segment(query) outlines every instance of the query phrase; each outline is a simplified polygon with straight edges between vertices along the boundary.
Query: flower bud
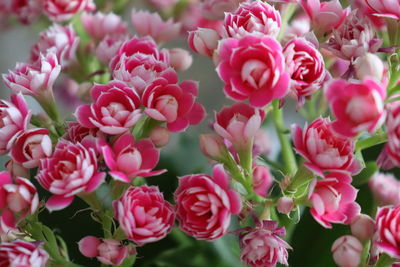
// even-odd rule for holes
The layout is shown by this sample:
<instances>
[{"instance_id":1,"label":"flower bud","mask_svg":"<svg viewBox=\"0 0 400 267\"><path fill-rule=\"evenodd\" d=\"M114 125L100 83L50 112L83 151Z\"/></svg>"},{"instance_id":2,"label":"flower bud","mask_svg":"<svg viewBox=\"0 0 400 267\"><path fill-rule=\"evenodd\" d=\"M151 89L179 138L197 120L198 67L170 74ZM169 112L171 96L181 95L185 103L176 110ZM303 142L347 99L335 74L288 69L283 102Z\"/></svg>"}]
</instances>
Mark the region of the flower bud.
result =
<instances>
[{"instance_id":1,"label":"flower bud","mask_svg":"<svg viewBox=\"0 0 400 267\"><path fill-rule=\"evenodd\" d=\"M331 250L333 254L333 258L336 264L340 267L357 267L360 263L360 257L363 249L362 245L358 239L350 235L346 235L337 239L333 244Z\"/></svg>"},{"instance_id":2,"label":"flower bud","mask_svg":"<svg viewBox=\"0 0 400 267\"><path fill-rule=\"evenodd\" d=\"M85 257L89 257L90 258L95 257L99 254L98 253L97 247L101 244L101 240L99 238L92 236L87 236L83 238L78 242L79 250Z\"/></svg>"},{"instance_id":3,"label":"flower bud","mask_svg":"<svg viewBox=\"0 0 400 267\"><path fill-rule=\"evenodd\" d=\"M29 178L29 170L25 168L14 160L10 159L5 165L6 170L14 177L20 177Z\"/></svg>"},{"instance_id":4,"label":"flower bud","mask_svg":"<svg viewBox=\"0 0 400 267\"><path fill-rule=\"evenodd\" d=\"M371 239L374 233L375 223L373 219L367 215L364 214L360 214L353 218L353 219L351 223L351 233L361 241L365 241L366 240Z\"/></svg>"},{"instance_id":5,"label":"flower bud","mask_svg":"<svg viewBox=\"0 0 400 267\"><path fill-rule=\"evenodd\" d=\"M161 147L165 146L169 143L170 137L169 131L165 128L160 126L156 126L151 132L149 137L153 143L156 147Z\"/></svg>"},{"instance_id":6,"label":"flower bud","mask_svg":"<svg viewBox=\"0 0 400 267\"><path fill-rule=\"evenodd\" d=\"M221 158L227 150L225 145L223 139L217 135L213 134L204 134L200 135L200 149L203 154L207 157L216 160Z\"/></svg>"},{"instance_id":7,"label":"flower bud","mask_svg":"<svg viewBox=\"0 0 400 267\"><path fill-rule=\"evenodd\" d=\"M292 198L288 197L282 197L278 199L277 204L277 209L279 213L285 214L289 214L294 207L294 203Z\"/></svg>"},{"instance_id":8,"label":"flower bud","mask_svg":"<svg viewBox=\"0 0 400 267\"><path fill-rule=\"evenodd\" d=\"M192 64L193 59L189 52L187 50L179 48L174 48L169 50L170 58L170 64L175 70L180 71L184 71L188 69Z\"/></svg>"},{"instance_id":9,"label":"flower bud","mask_svg":"<svg viewBox=\"0 0 400 267\"><path fill-rule=\"evenodd\" d=\"M365 55L360 57L356 59L355 64L355 74L356 78L360 80L364 80L367 77L374 78L378 81L381 81L383 77L384 70L384 66L382 61L377 55L370 53L366 53Z\"/></svg>"},{"instance_id":10,"label":"flower bud","mask_svg":"<svg viewBox=\"0 0 400 267\"><path fill-rule=\"evenodd\" d=\"M188 42L189 46L193 51L197 53L205 56L212 57L213 54L218 45L219 36L217 32L211 29L205 28L199 28L195 31L193 31L189 32Z\"/></svg>"}]
</instances>

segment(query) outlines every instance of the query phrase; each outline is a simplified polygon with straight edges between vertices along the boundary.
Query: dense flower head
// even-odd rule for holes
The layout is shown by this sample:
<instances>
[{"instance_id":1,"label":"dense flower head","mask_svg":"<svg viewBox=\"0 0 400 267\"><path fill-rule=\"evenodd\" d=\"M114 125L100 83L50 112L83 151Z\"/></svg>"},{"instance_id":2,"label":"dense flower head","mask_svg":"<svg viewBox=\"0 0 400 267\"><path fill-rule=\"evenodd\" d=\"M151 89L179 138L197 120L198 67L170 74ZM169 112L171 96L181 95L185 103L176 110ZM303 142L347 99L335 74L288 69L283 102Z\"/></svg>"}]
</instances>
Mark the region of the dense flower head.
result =
<instances>
[{"instance_id":1,"label":"dense flower head","mask_svg":"<svg viewBox=\"0 0 400 267\"><path fill-rule=\"evenodd\" d=\"M390 206L379 208L376 217L376 221L377 231L379 236L376 244L382 251L397 259L400 259L400 206L399 205L390 207Z\"/></svg>"},{"instance_id":2,"label":"dense flower head","mask_svg":"<svg viewBox=\"0 0 400 267\"><path fill-rule=\"evenodd\" d=\"M66 21L73 17L76 14L80 12L85 10L87 11L91 11L95 9L94 0L67 0L69 1L61 0L44 0L44 11L51 21L60 22Z\"/></svg>"},{"instance_id":3,"label":"dense flower head","mask_svg":"<svg viewBox=\"0 0 400 267\"><path fill-rule=\"evenodd\" d=\"M164 199L163 195L156 186L149 186L146 185L138 187L130 187L119 200L113 202L115 217L128 239L140 246L149 243L155 242L165 237L172 229L175 218L175 214L173 206Z\"/></svg>"},{"instance_id":4,"label":"dense flower head","mask_svg":"<svg viewBox=\"0 0 400 267\"><path fill-rule=\"evenodd\" d=\"M105 177L105 173L98 171L98 164L96 154L93 148L86 148L80 143L75 144L65 140L61 139L56 146L52 156L41 160L38 173L36 177L41 186L53 194L47 201L46 206L50 211L55 210L60 210L66 207L72 203L74 196L80 193L90 193L97 189L103 181Z\"/></svg>"},{"instance_id":5,"label":"dense flower head","mask_svg":"<svg viewBox=\"0 0 400 267\"><path fill-rule=\"evenodd\" d=\"M284 59L281 45L275 40L269 37L247 36L239 40L231 38L221 41L218 50L219 63L217 67L218 74L225 84L224 91L229 98L238 101L249 99L251 105L257 107L263 107L270 103L273 99L281 99L287 94L289 87L289 75L285 71Z\"/></svg>"},{"instance_id":6,"label":"dense flower head","mask_svg":"<svg viewBox=\"0 0 400 267\"><path fill-rule=\"evenodd\" d=\"M379 206L394 205L400 205L400 180L396 179L396 177L389 173L386 174L382 173L376 173L368 180L368 184L371 191Z\"/></svg>"},{"instance_id":7,"label":"dense flower head","mask_svg":"<svg viewBox=\"0 0 400 267\"><path fill-rule=\"evenodd\" d=\"M393 1L387 0L365 0L369 6L374 12L374 16L387 18L391 18L396 20L400 20L400 2L397 0Z\"/></svg>"},{"instance_id":8,"label":"dense flower head","mask_svg":"<svg viewBox=\"0 0 400 267\"><path fill-rule=\"evenodd\" d=\"M234 38L242 38L248 35L254 35L262 37L266 36L275 37L278 35L281 24L281 20L280 13L272 6L261 1L256 1L252 2L248 2L242 3L236 11L232 13L226 13L224 21L224 26L222 34L225 38L233 37Z\"/></svg>"},{"instance_id":9,"label":"dense flower head","mask_svg":"<svg viewBox=\"0 0 400 267\"><path fill-rule=\"evenodd\" d=\"M40 16L42 9L42 1L40 0L8 0L9 4L9 8L11 12L12 13L17 17L18 21L19 21L24 24L30 24ZM1 2L0 5L1 7Z\"/></svg>"},{"instance_id":10,"label":"dense flower head","mask_svg":"<svg viewBox=\"0 0 400 267\"><path fill-rule=\"evenodd\" d=\"M323 172L337 170L347 171L353 174L359 173L361 169L361 164L356 158L354 153L355 145L353 140L341 136L335 133L332 128L332 124L328 118L318 118L312 122L309 126L306 125L303 130L297 125L292 125L292 135L295 151L303 157L307 161L303 164L315 173L323 177Z\"/></svg>"},{"instance_id":11,"label":"dense flower head","mask_svg":"<svg viewBox=\"0 0 400 267\"><path fill-rule=\"evenodd\" d=\"M135 91L124 83L119 81L112 81L105 85L98 84L93 86L91 90L91 95L94 103L80 106L76 111L75 115L80 123L87 128L97 128L104 133L113 135L125 133L141 118L140 101L139 97Z\"/></svg>"},{"instance_id":12,"label":"dense flower head","mask_svg":"<svg viewBox=\"0 0 400 267\"><path fill-rule=\"evenodd\" d=\"M226 11L227 12L232 12L236 10L240 3L244 1L245 0L204 0L202 4L202 17L203 15L206 19L213 20L218 20L223 18Z\"/></svg>"},{"instance_id":13,"label":"dense flower head","mask_svg":"<svg viewBox=\"0 0 400 267\"><path fill-rule=\"evenodd\" d=\"M187 175L179 178L179 184L174 196L177 207L177 217L181 230L197 239L210 241L218 238L227 233L229 227L231 215L240 213L241 207L241 201L238 193L229 188L229 178L221 165L216 165L213 170L213 177L203 174L197 174Z\"/></svg>"},{"instance_id":14,"label":"dense flower head","mask_svg":"<svg viewBox=\"0 0 400 267\"><path fill-rule=\"evenodd\" d=\"M15 240L17 241L2 243L0 245L0 262L3 266L16 267L28 266L37 267L45 267L49 259L49 255L46 251L39 247L39 243L32 243L20 240Z\"/></svg>"},{"instance_id":15,"label":"dense flower head","mask_svg":"<svg viewBox=\"0 0 400 267\"><path fill-rule=\"evenodd\" d=\"M83 13L81 16L81 21L85 30L91 37L95 39L100 40L109 35L122 35L127 33L127 28L126 23L122 22L121 17L111 12L106 14L101 12L94 13L96 14L88 13Z\"/></svg>"}]
</instances>

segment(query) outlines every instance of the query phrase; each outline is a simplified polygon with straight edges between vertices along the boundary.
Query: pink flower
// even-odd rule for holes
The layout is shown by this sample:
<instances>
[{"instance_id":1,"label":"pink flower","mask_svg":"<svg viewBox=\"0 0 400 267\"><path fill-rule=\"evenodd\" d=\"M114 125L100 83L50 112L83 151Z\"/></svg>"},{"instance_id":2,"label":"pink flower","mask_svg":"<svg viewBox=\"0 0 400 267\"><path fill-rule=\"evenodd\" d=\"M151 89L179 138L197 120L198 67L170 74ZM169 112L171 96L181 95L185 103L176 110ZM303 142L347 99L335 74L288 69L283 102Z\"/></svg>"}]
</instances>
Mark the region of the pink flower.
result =
<instances>
[{"instance_id":1,"label":"pink flower","mask_svg":"<svg viewBox=\"0 0 400 267\"><path fill-rule=\"evenodd\" d=\"M272 175L267 167L262 165L256 165L253 169L253 188L255 192L259 195L263 197L266 197L268 192L267 191L271 186L274 180L273 176Z\"/></svg>"},{"instance_id":2,"label":"pink flower","mask_svg":"<svg viewBox=\"0 0 400 267\"><path fill-rule=\"evenodd\" d=\"M367 53L366 54L357 58L354 62L355 73L355 77L359 80L364 80L368 78L375 79L377 81L381 81L384 87L386 87L386 79L387 81L386 70L384 64L377 54Z\"/></svg>"},{"instance_id":3,"label":"pink flower","mask_svg":"<svg viewBox=\"0 0 400 267\"><path fill-rule=\"evenodd\" d=\"M274 221L261 221L257 223L256 228L244 234L240 234L239 238L240 240L241 256L241 260L246 264L253 267L275 267L279 263L288 266L288 254L287 249L291 249L290 245L280 238L279 236L284 236L286 233L284 228L278 228L278 223Z\"/></svg>"},{"instance_id":4,"label":"pink flower","mask_svg":"<svg viewBox=\"0 0 400 267\"><path fill-rule=\"evenodd\" d=\"M30 177L29 173L29 169L24 168L23 166L11 159L10 160L6 162L5 167L6 171L8 171L11 175L13 177L21 177L28 178Z\"/></svg>"},{"instance_id":5,"label":"pink flower","mask_svg":"<svg viewBox=\"0 0 400 267\"><path fill-rule=\"evenodd\" d=\"M303 131L299 126L295 125L292 126L292 136L296 152L302 156L307 161L303 164L312 171L322 177L324 171L331 171L338 170L347 171L353 174L357 174L361 169L361 163L356 158L354 154L355 145L353 140L341 137L332 130L331 124L332 124L328 118L318 118L312 122L309 126L306 125Z\"/></svg>"},{"instance_id":6,"label":"pink flower","mask_svg":"<svg viewBox=\"0 0 400 267\"><path fill-rule=\"evenodd\" d=\"M400 126L400 106L399 102L392 102L387 107L387 117L386 124L388 141L384 147L383 151L382 151L377 160L377 163L380 168L384 170L390 169L395 167L400 166L400 155L398 152L400 148L400 130L399 132Z\"/></svg>"},{"instance_id":7,"label":"pink flower","mask_svg":"<svg viewBox=\"0 0 400 267\"><path fill-rule=\"evenodd\" d=\"M293 209L295 205L293 198L284 196L282 197L280 197L277 202L277 209L279 213L284 214L290 214L290 213Z\"/></svg>"},{"instance_id":8,"label":"pink flower","mask_svg":"<svg viewBox=\"0 0 400 267\"><path fill-rule=\"evenodd\" d=\"M38 267L45 267L49 257L48 253L44 250L38 247L39 243L31 243L21 240L17 240L12 242L0 244L0 261L4 266L17 267L27 266Z\"/></svg>"},{"instance_id":9,"label":"pink flower","mask_svg":"<svg viewBox=\"0 0 400 267\"><path fill-rule=\"evenodd\" d=\"M22 95L18 94L19 95L11 95L10 102L4 100L0 100L0 155L3 155L8 152L12 145L19 132L27 129L31 117L31 113Z\"/></svg>"},{"instance_id":10,"label":"pink flower","mask_svg":"<svg viewBox=\"0 0 400 267\"><path fill-rule=\"evenodd\" d=\"M88 13L83 13L81 16L81 21L86 32L93 38L100 40L109 35L123 35L127 33L127 28L126 24L122 21L120 17L112 12L105 14L101 12L98 12L94 14Z\"/></svg>"},{"instance_id":11,"label":"pink flower","mask_svg":"<svg viewBox=\"0 0 400 267\"><path fill-rule=\"evenodd\" d=\"M400 259L400 206L399 205L392 207L387 207L379 208L376 218L376 222L377 230L379 237L376 245L384 252L395 258Z\"/></svg>"},{"instance_id":12,"label":"pink flower","mask_svg":"<svg viewBox=\"0 0 400 267\"><path fill-rule=\"evenodd\" d=\"M174 24L173 19L169 19L166 21L163 20L158 13L151 13L147 11L137 11L133 8L131 15L131 21L135 29L139 36L150 36L158 43L163 43L168 42L175 39L179 34L181 29L181 25L179 22Z\"/></svg>"},{"instance_id":13,"label":"pink flower","mask_svg":"<svg viewBox=\"0 0 400 267\"><path fill-rule=\"evenodd\" d=\"M372 239L373 236L375 232L375 223L373 219L367 215L365 214L360 214L356 216L355 216L351 222L351 232L353 236L357 237L360 241L364 241Z\"/></svg>"},{"instance_id":14,"label":"pink flower","mask_svg":"<svg viewBox=\"0 0 400 267\"><path fill-rule=\"evenodd\" d=\"M96 128L88 128L84 127L80 124L77 122L69 122L67 123L66 134L62 137L65 139L72 142L73 143L80 143L87 148L91 148L95 149L96 152L99 152L98 145L99 142L106 139L106 135L98 129Z\"/></svg>"},{"instance_id":15,"label":"pink flower","mask_svg":"<svg viewBox=\"0 0 400 267\"><path fill-rule=\"evenodd\" d=\"M265 154L269 154L271 150L272 146L272 142L270 137L268 133L263 129L259 129L256 133L254 137L253 146L253 157L256 157Z\"/></svg>"},{"instance_id":16,"label":"pink flower","mask_svg":"<svg viewBox=\"0 0 400 267\"><path fill-rule=\"evenodd\" d=\"M95 56L105 65L108 65L119 49L123 43L127 41L130 38L126 35L116 35L112 34L107 36L100 41L94 52Z\"/></svg>"},{"instance_id":17,"label":"pink flower","mask_svg":"<svg viewBox=\"0 0 400 267\"><path fill-rule=\"evenodd\" d=\"M16 69L12 71L10 70L8 74L3 74L3 79L6 85L15 93L20 93L30 95L37 97L42 97L46 98L52 95L53 84L59 75L61 70L61 67L58 62L57 58L55 54L50 52L46 56L40 55L40 61L37 67L29 64L19 63L16 65Z\"/></svg>"},{"instance_id":18,"label":"pink flower","mask_svg":"<svg viewBox=\"0 0 400 267\"><path fill-rule=\"evenodd\" d=\"M130 187L119 200L113 202L115 216L128 239L134 242L139 246L160 240L166 236L172 229L175 218L175 213L172 205L164 199L163 195L156 186L149 186L146 185L138 187Z\"/></svg>"},{"instance_id":19,"label":"pink flower","mask_svg":"<svg viewBox=\"0 0 400 267\"><path fill-rule=\"evenodd\" d=\"M361 255L363 251L363 247L360 241L356 238L350 235L346 235L339 238L334 242L332 246L331 251L333 255L333 258L336 264L341 267L356 267L360 265L361 259Z\"/></svg>"},{"instance_id":20,"label":"pink flower","mask_svg":"<svg viewBox=\"0 0 400 267\"><path fill-rule=\"evenodd\" d=\"M206 19L213 20L218 20L223 18L226 11L227 12L232 12L236 10L241 2L245 1L243 0L204 0L202 4L202 14Z\"/></svg>"},{"instance_id":21,"label":"pink flower","mask_svg":"<svg viewBox=\"0 0 400 267\"><path fill-rule=\"evenodd\" d=\"M100 239L93 236L86 236L78 242L80 252L85 256L91 258L95 257L102 263L106 265L110 265L115 266L119 265L131 254L135 254L135 250L125 245L124 245L119 241L107 238L108 239Z\"/></svg>"},{"instance_id":22,"label":"pink flower","mask_svg":"<svg viewBox=\"0 0 400 267\"><path fill-rule=\"evenodd\" d=\"M61 0L44 0L44 11L50 20L57 22L62 22L68 20L74 16L75 14L85 10L86 11L91 11L95 9L95 6L93 0L67 0L69 1Z\"/></svg>"},{"instance_id":23,"label":"pink flower","mask_svg":"<svg viewBox=\"0 0 400 267\"><path fill-rule=\"evenodd\" d=\"M179 222L181 230L197 239L210 241L218 238L226 234L230 223L231 214L238 214L241 209L241 201L238 193L229 188L229 178L221 165L216 165L213 170L213 177L203 174L196 174L180 177L179 181L179 185L174 195L175 200L177 207L177 218Z\"/></svg>"},{"instance_id":24,"label":"pink flower","mask_svg":"<svg viewBox=\"0 0 400 267\"><path fill-rule=\"evenodd\" d=\"M170 134L168 130L164 127L160 126L156 126L151 131L149 135L149 137L152 143L157 147L161 147L166 146L169 142L170 138Z\"/></svg>"},{"instance_id":25,"label":"pink flower","mask_svg":"<svg viewBox=\"0 0 400 267\"><path fill-rule=\"evenodd\" d=\"M315 92L321 88L325 78L326 74L324 60L320 53L312 43L303 38L297 38L288 42L283 49L283 53L285 57L286 69L291 78L290 86L291 92L299 99L300 104L305 102L304 97L310 97Z\"/></svg>"},{"instance_id":26,"label":"pink flower","mask_svg":"<svg viewBox=\"0 0 400 267\"><path fill-rule=\"evenodd\" d=\"M145 113L154 120L166 122L168 130L174 132L180 132L185 130L190 125L195 125L201 122L205 116L205 111L203 106L195 101L198 93L198 84L193 81L184 81L177 85L178 79L176 73L170 71L168 74L153 81L144 91L142 97L142 103L145 107Z\"/></svg>"},{"instance_id":27,"label":"pink flower","mask_svg":"<svg viewBox=\"0 0 400 267\"><path fill-rule=\"evenodd\" d=\"M384 17L377 16L376 12L369 6L368 1L364 0L355 0L351 2L352 9L357 11L360 17L364 17L368 19L373 25L377 29L381 30L384 28L385 24Z\"/></svg>"},{"instance_id":28,"label":"pink flower","mask_svg":"<svg viewBox=\"0 0 400 267\"><path fill-rule=\"evenodd\" d=\"M156 166L159 159L159 151L149 139L143 139L135 143L134 138L130 133L126 133L114 141L112 147L103 143L101 147L106 165L112 170L108 173L115 179L123 182L130 183L132 179L138 176L144 177L160 175L167 170L162 170L152 171Z\"/></svg>"},{"instance_id":29,"label":"pink flower","mask_svg":"<svg viewBox=\"0 0 400 267\"><path fill-rule=\"evenodd\" d=\"M244 103L237 103L233 105L225 107L215 115L215 121L213 125L214 130L222 137L227 139L235 146L236 150L240 150L245 148L252 143L252 141L257 132L260 128L263 121L265 115L263 110L256 109Z\"/></svg>"},{"instance_id":30,"label":"pink flower","mask_svg":"<svg viewBox=\"0 0 400 267\"><path fill-rule=\"evenodd\" d=\"M170 59L170 65L177 71L184 71L190 68L191 64L192 66L193 59L189 52L187 50L180 48L172 48L174 49L169 49Z\"/></svg>"},{"instance_id":31,"label":"pink flower","mask_svg":"<svg viewBox=\"0 0 400 267\"><path fill-rule=\"evenodd\" d=\"M375 33L373 28L369 21L361 19L354 10L344 21L341 26L333 31L333 36L329 40L326 46L327 49L335 55L339 57L347 60L351 60L361 56L368 52L375 53L379 49L382 44L383 40L375 38Z\"/></svg>"},{"instance_id":32,"label":"pink flower","mask_svg":"<svg viewBox=\"0 0 400 267\"><path fill-rule=\"evenodd\" d=\"M348 137L353 137L365 130L368 130L371 134L382 125L385 119L386 114L384 110L384 100L386 97L386 89L376 82L369 79L367 79L359 83L349 83L344 80L335 80L328 85L325 94L331 110L337 119L331 124L333 130L339 134Z\"/></svg>"},{"instance_id":33,"label":"pink flower","mask_svg":"<svg viewBox=\"0 0 400 267\"><path fill-rule=\"evenodd\" d=\"M97 189L100 184L104 181L105 173L98 171L97 158L94 149L90 148L88 149L79 143L74 144L68 141L61 139L56 146L53 155L49 158L42 159L40 163L38 174L36 177L41 186L53 194L47 201L46 206L50 211L63 209L71 204L75 195L82 193L90 193Z\"/></svg>"},{"instance_id":34,"label":"pink flower","mask_svg":"<svg viewBox=\"0 0 400 267\"><path fill-rule=\"evenodd\" d=\"M156 8L159 9L164 10L162 9L167 9L171 8L176 4L178 0L147 0L147 2L148 2Z\"/></svg>"},{"instance_id":35,"label":"pink flower","mask_svg":"<svg viewBox=\"0 0 400 267\"><path fill-rule=\"evenodd\" d=\"M121 134L129 130L141 117L140 102L139 96L137 94L132 88L127 87L124 83L117 81L112 81L105 85L98 84L93 86L91 90L91 95L95 103L83 105L77 108L75 115L80 123L85 127L90 128L96 128L105 133L114 135Z\"/></svg>"},{"instance_id":36,"label":"pink flower","mask_svg":"<svg viewBox=\"0 0 400 267\"><path fill-rule=\"evenodd\" d=\"M351 185L352 178L347 172L333 171L326 175L323 180L314 180L310 186L309 199L312 204L310 211L316 221L326 228L330 228L332 227L331 223L350 224L353 218L360 213L360 206L355 202L357 194L357 190Z\"/></svg>"},{"instance_id":37,"label":"pink flower","mask_svg":"<svg viewBox=\"0 0 400 267\"><path fill-rule=\"evenodd\" d=\"M28 169L38 167L41 159L51 156L52 150L52 145L48 129L40 128L36 128L25 131L18 136L15 141L10 151L10 154L13 160L21 164L23 167Z\"/></svg>"},{"instance_id":38,"label":"pink flower","mask_svg":"<svg viewBox=\"0 0 400 267\"><path fill-rule=\"evenodd\" d=\"M376 173L368 180L368 184L371 191L374 197L377 201L379 206L392 205L400 205L400 180L397 180L392 174Z\"/></svg>"},{"instance_id":39,"label":"pink flower","mask_svg":"<svg viewBox=\"0 0 400 267\"><path fill-rule=\"evenodd\" d=\"M230 38L225 40L220 43L218 50L220 61L217 67L218 74L225 83L224 90L228 97L237 101L241 101L249 98L251 105L257 107L262 107L267 105L274 99L279 99L284 97L288 93L289 76L284 69L284 59L281 46L277 41L269 37L260 38L255 36L247 36L240 40Z\"/></svg>"},{"instance_id":40,"label":"pink flower","mask_svg":"<svg viewBox=\"0 0 400 267\"><path fill-rule=\"evenodd\" d=\"M10 3L10 11L14 14L15 14L18 20L19 21L24 24L30 24L40 16L42 9L42 5L41 0L8 0Z\"/></svg>"},{"instance_id":41,"label":"pink flower","mask_svg":"<svg viewBox=\"0 0 400 267\"><path fill-rule=\"evenodd\" d=\"M374 12L374 16L386 18L391 18L396 20L400 20L400 2L396 0L395 1L385 0L366 0L366 1L369 6Z\"/></svg>"},{"instance_id":42,"label":"pink flower","mask_svg":"<svg viewBox=\"0 0 400 267\"><path fill-rule=\"evenodd\" d=\"M294 16L287 28L285 32L284 41L286 41L290 40L294 38L301 37L305 35L310 32L311 27L310 23L310 19L305 13L301 13L298 15Z\"/></svg>"},{"instance_id":43,"label":"pink flower","mask_svg":"<svg viewBox=\"0 0 400 267\"><path fill-rule=\"evenodd\" d=\"M278 35L281 25L281 20L280 13L272 6L261 1L256 1L252 2L248 2L242 3L236 11L232 13L226 13L224 23L223 33L222 34L225 39L231 37L239 39L249 35L263 37L267 36L274 37Z\"/></svg>"},{"instance_id":44,"label":"pink flower","mask_svg":"<svg viewBox=\"0 0 400 267\"><path fill-rule=\"evenodd\" d=\"M36 65L40 58L40 54L46 54L49 52L55 53L57 57L58 61L63 68L67 66L75 59L75 55L79 42L79 38L76 34L71 24L66 26L62 26L57 24L54 24L46 30L40 33L40 37L37 43L34 44L31 49L31 53L30 62Z\"/></svg>"},{"instance_id":45,"label":"pink flower","mask_svg":"<svg viewBox=\"0 0 400 267\"><path fill-rule=\"evenodd\" d=\"M223 138L215 134L201 134L200 136L199 143L201 152L207 157L214 160L218 161L221 160L225 160L225 158L228 154L227 148L224 142Z\"/></svg>"},{"instance_id":46,"label":"pink flower","mask_svg":"<svg viewBox=\"0 0 400 267\"><path fill-rule=\"evenodd\" d=\"M214 53L215 49L217 49L218 45L219 36L217 32L212 29L204 28L197 28L197 30L189 32L188 40L188 44L191 49L195 52L204 56L212 57Z\"/></svg>"}]
</instances>

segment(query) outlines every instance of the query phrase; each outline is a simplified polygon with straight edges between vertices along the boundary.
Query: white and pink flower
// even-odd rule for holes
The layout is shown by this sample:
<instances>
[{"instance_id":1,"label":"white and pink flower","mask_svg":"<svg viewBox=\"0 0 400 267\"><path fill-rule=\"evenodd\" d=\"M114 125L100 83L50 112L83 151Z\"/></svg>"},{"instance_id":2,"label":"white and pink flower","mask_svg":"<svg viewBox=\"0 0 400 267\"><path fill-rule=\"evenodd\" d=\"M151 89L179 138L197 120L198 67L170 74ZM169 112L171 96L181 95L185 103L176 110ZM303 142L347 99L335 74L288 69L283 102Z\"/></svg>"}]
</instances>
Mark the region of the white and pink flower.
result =
<instances>
[{"instance_id":1,"label":"white and pink flower","mask_svg":"<svg viewBox=\"0 0 400 267\"><path fill-rule=\"evenodd\" d=\"M81 16L81 21L84 28L89 35L96 40L100 40L104 38L108 35L122 35L127 34L127 28L126 24L122 21L121 17L113 13L109 13L105 14L100 11L94 14L90 13L83 13Z\"/></svg>"},{"instance_id":2,"label":"white and pink flower","mask_svg":"<svg viewBox=\"0 0 400 267\"><path fill-rule=\"evenodd\" d=\"M227 12L232 12L236 10L241 2L245 1L243 0L204 0L201 7L202 7L202 14L206 19L213 20L218 20L223 18L226 11Z\"/></svg>"},{"instance_id":3,"label":"white and pink flower","mask_svg":"<svg viewBox=\"0 0 400 267\"><path fill-rule=\"evenodd\" d=\"M16 241L1 243L0 246L0 262L5 266L24 266L45 267L49 259L49 255L46 251L39 247L40 242L32 243L20 240L14 240Z\"/></svg>"},{"instance_id":4,"label":"white and pink flower","mask_svg":"<svg viewBox=\"0 0 400 267\"><path fill-rule=\"evenodd\" d=\"M122 45L124 43L130 39L127 35L117 35L113 34L105 37L101 40L94 51L95 56L105 65L109 65L110 62L117 52Z\"/></svg>"},{"instance_id":5,"label":"white and pink flower","mask_svg":"<svg viewBox=\"0 0 400 267\"><path fill-rule=\"evenodd\" d=\"M60 22L66 21L73 17L76 14L82 11L91 11L95 9L95 5L93 0L67 0L69 1L61 0L43 0L44 7L44 11L51 21Z\"/></svg>"},{"instance_id":6,"label":"white and pink flower","mask_svg":"<svg viewBox=\"0 0 400 267\"><path fill-rule=\"evenodd\" d=\"M382 0L366 0L366 1L368 5L374 12L373 16L387 18L398 20L400 20L400 2L398 1Z\"/></svg>"},{"instance_id":7,"label":"white and pink flower","mask_svg":"<svg viewBox=\"0 0 400 267\"><path fill-rule=\"evenodd\" d=\"M19 21L24 24L30 24L40 16L42 9L42 1L40 0L8 0L5 2L9 2L9 8L11 12L12 13L17 17L18 21ZM1 2L0 5L1 7Z\"/></svg>"},{"instance_id":8,"label":"white and pink flower","mask_svg":"<svg viewBox=\"0 0 400 267\"><path fill-rule=\"evenodd\" d=\"M400 180L396 179L396 177L389 173L386 174L382 173L376 173L368 180L368 184L371 191L379 206L394 205L400 205Z\"/></svg>"},{"instance_id":9,"label":"white and pink flower","mask_svg":"<svg viewBox=\"0 0 400 267\"><path fill-rule=\"evenodd\" d=\"M378 235L378 239L376 245L384 252L397 259L400 259L400 206L391 206L393 207L387 206L388 207L379 208L376 218L376 224Z\"/></svg>"}]
</instances>

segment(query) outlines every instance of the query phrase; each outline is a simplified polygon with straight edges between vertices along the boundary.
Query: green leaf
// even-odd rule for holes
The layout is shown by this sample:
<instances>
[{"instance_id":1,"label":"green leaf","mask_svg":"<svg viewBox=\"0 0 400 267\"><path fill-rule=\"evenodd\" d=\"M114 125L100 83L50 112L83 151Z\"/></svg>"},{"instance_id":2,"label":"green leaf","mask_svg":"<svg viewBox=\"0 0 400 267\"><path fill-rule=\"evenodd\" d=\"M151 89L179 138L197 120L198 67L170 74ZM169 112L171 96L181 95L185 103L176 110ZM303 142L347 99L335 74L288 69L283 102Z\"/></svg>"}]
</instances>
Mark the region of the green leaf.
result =
<instances>
[{"instance_id":1,"label":"green leaf","mask_svg":"<svg viewBox=\"0 0 400 267\"><path fill-rule=\"evenodd\" d=\"M117 266L119 267L129 267L133 266L136 260L136 255L133 255L128 257L122 262L123 263Z\"/></svg>"}]
</instances>

